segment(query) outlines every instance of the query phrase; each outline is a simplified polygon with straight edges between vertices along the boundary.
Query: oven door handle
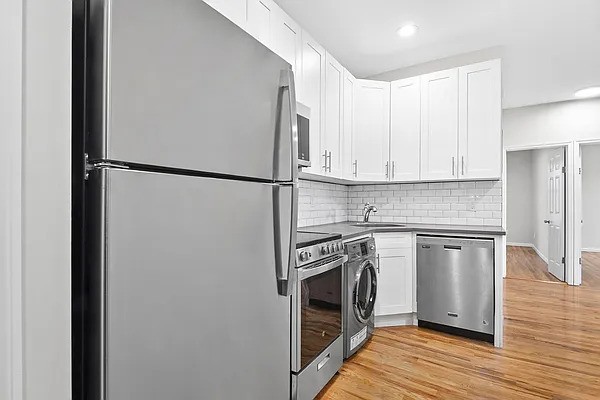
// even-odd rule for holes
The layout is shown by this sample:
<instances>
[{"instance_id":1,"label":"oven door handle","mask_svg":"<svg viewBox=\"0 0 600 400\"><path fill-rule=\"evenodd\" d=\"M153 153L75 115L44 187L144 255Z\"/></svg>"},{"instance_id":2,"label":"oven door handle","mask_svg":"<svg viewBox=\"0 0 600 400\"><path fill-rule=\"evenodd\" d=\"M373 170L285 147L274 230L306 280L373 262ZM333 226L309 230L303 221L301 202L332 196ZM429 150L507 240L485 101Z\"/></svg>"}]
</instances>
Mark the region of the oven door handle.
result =
<instances>
[{"instance_id":1,"label":"oven door handle","mask_svg":"<svg viewBox=\"0 0 600 400\"><path fill-rule=\"evenodd\" d=\"M344 264L348 259L348 255L343 255L343 256L335 260L323 265L317 267L309 268L300 268L298 271L298 281L303 280L309 278L313 276L318 275L336 268Z\"/></svg>"}]
</instances>

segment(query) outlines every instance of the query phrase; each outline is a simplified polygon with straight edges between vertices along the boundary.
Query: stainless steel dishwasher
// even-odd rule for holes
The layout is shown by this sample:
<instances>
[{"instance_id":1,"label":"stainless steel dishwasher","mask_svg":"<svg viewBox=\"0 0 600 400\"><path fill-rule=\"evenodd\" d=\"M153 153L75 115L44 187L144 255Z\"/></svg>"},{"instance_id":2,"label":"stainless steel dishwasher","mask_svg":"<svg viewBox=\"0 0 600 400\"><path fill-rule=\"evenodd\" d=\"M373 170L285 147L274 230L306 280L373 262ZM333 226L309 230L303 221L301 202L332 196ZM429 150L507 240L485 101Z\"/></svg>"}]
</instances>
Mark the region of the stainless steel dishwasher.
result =
<instances>
[{"instance_id":1,"label":"stainless steel dishwasher","mask_svg":"<svg viewBox=\"0 0 600 400\"><path fill-rule=\"evenodd\" d=\"M494 324L494 240L488 239L454 238L417 235L417 314L420 326L493 342Z\"/></svg>"}]
</instances>

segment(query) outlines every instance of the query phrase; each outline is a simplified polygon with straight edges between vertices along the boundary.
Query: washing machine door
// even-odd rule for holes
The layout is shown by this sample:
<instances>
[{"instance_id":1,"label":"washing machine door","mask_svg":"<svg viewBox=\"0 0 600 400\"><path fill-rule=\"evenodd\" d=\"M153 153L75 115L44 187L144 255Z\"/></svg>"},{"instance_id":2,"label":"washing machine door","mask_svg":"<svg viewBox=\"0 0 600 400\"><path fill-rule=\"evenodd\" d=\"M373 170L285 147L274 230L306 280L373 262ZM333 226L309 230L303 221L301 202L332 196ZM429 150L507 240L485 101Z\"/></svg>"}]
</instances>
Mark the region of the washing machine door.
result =
<instances>
[{"instance_id":1,"label":"washing machine door","mask_svg":"<svg viewBox=\"0 0 600 400\"><path fill-rule=\"evenodd\" d=\"M355 276L355 282L353 292L353 307L356 318L362 323L366 323L372 315L374 310L377 291L377 275L375 265L369 260L362 263Z\"/></svg>"}]
</instances>

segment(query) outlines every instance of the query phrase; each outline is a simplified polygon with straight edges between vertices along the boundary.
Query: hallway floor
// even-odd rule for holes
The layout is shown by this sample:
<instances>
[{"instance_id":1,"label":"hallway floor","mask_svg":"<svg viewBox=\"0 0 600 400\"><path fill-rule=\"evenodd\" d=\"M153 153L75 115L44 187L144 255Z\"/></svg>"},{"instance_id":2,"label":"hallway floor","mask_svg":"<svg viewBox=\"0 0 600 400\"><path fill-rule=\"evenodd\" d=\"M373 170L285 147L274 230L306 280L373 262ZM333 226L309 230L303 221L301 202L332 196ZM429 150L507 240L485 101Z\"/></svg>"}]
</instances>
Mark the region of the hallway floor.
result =
<instances>
[{"instance_id":1,"label":"hallway floor","mask_svg":"<svg viewBox=\"0 0 600 400\"><path fill-rule=\"evenodd\" d=\"M598 312L600 301L600 290L519 279L505 279L505 349L496 349L491 345L415 327L378 328L369 343L343 366L341 370L321 393L317 399L323 400L374 399L568 399L597 400L600 393L600 318Z\"/></svg>"},{"instance_id":2,"label":"hallway floor","mask_svg":"<svg viewBox=\"0 0 600 400\"><path fill-rule=\"evenodd\" d=\"M529 247L507 246L507 266L506 277L519 279L561 283L561 281L548 272L547 264L536 252L533 248Z\"/></svg>"}]
</instances>

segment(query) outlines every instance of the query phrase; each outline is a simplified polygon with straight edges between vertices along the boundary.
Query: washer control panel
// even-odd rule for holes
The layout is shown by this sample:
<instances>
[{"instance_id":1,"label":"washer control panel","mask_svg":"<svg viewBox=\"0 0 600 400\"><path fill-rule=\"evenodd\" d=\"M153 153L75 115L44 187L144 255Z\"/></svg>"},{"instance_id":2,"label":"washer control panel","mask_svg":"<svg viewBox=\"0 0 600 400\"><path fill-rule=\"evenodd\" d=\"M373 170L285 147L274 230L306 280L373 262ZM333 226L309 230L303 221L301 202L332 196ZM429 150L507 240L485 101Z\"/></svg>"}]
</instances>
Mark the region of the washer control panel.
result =
<instances>
[{"instance_id":1,"label":"washer control panel","mask_svg":"<svg viewBox=\"0 0 600 400\"><path fill-rule=\"evenodd\" d=\"M358 259L367 257L372 255L376 253L376 249L375 240L372 238L367 238L345 243L345 251L348 256L348 260L351 261Z\"/></svg>"}]
</instances>

